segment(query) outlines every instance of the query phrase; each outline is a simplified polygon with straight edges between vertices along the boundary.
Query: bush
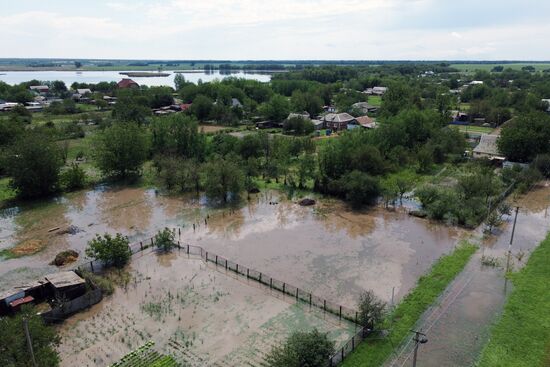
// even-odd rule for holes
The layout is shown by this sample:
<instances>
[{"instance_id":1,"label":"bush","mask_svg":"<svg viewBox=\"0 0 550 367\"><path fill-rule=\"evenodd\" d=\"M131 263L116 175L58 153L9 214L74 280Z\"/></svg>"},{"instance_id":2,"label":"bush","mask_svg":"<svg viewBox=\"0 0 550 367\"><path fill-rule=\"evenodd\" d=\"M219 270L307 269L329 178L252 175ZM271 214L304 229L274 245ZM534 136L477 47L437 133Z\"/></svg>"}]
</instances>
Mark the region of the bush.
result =
<instances>
[{"instance_id":1,"label":"bush","mask_svg":"<svg viewBox=\"0 0 550 367\"><path fill-rule=\"evenodd\" d=\"M362 325L372 330L373 329L384 320L386 304L376 296L371 290L363 292L360 296L359 307L358 322Z\"/></svg>"},{"instance_id":2,"label":"bush","mask_svg":"<svg viewBox=\"0 0 550 367\"><path fill-rule=\"evenodd\" d=\"M175 240L175 235L173 231L166 227L162 230L161 230L155 235L154 240L155 245L160 251L168 252L178 245Z\"/></svg>"},{"instance_id":3,"label":"bush","mask_svg":"<svg viewBox=\"0 0 550 367\"><path fill-rule=\"evenodd\" d=\"M287 338L286 342L280 346L274 347L266 357L266 362L269 367L307 367L325 366L329 358L334 352L334 342L329 340L327 334L320 333L316 328L310 332L294 332L291 336Z\"/></svg>"},{"instance_id":4,"label":"bush","mask_svg":"<svg viewBox=\"0 0 550 367\"><path fill-rule=\"evenodd\" d=\"M128 262L132 254L129 244L128 238L119 233L114 237L107 233L102 236L98 235L92 240L88 242L88 246L85 251L87 256L95 260L99 260L108 265L112 265L116 267L122 267Z\"/></svg>"},{"instance_id":5,"label":"bush","mask_svg":"<svg viewBox=\"0 0 550 367\"><path fill-rule=\"evenodd\" d=\"M380 189L378 180L376 178L372 177L365 173L358 171L353 171L343 176L338 182L338 185L342 187L344 191L346 200L351 203L352 207L357 208L374 203L380 194Z\"/></svg>"},{"instance_id":6,"label":"bush","mask_svg":"<svg viewBox=\"0 0 550 367\"><path fill-rule=\"evenodd\" d=\"M86 182L86 174L84 170L77 164L73 163L70 168L61 173L60 181L65 191L72 191L76 190L81 189L85 186Z\"/></svg>"}]
</instances>

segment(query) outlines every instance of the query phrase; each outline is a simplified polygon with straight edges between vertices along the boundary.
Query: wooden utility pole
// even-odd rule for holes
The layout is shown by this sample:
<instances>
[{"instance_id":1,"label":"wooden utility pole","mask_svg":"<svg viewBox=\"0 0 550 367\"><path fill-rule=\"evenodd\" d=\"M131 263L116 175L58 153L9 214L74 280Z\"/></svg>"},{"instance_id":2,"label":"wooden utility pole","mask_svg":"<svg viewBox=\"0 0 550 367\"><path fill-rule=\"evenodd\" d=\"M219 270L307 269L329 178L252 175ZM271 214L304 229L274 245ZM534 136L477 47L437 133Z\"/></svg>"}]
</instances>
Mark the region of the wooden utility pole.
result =
<instances>
[{"instance_id":1,"label":"wooden utility pole","mask_svg":"<svg viewBox=\"0 0 550 367\"><path fill-rule=\"evenodd\" d=\"M519 206L516 206L515 215L511 236L508 248L507 261L506 269L506 273L510 272L509 271L511 256L511 250L513 242L515 231L517 220L519 210Z\"/></svg>"},{"instance_id":2,"label":"wooden utility pole","mask_svg":"<svg viewBox=\"0 0 550 367\"><path fill-rule=\"evenodd\" d=\"M29 350L29 351L31 355L33 366L36 367L38 366L35 359L32 343L30 335L28 328L28 321L26 317L24 317L23 320L23 324L26 337Z\"/></svg>"}]
</instances>

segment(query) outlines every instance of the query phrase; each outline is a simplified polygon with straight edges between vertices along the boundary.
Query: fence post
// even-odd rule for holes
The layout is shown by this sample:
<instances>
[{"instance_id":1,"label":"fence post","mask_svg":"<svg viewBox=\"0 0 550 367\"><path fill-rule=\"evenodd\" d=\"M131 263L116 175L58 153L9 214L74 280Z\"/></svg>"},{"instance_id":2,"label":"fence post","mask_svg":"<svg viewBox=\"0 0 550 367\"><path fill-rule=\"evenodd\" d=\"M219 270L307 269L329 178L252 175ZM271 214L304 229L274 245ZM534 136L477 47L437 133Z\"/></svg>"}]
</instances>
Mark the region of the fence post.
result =
<instances>
[{"instance_id":1,"label":"fence post","mask_svg":"<svg viewBox=\"0 0 550 367\"><path fill-rule=\"evenodd\" d=\"M247 280L249 277L249 270L247 267Z\"/></svg>"},{"instance_id":2,"label":"fence post","mask_svg":"<svg viewBox=\"0 0 550 367\"><path fill-rule=\"evenodd\" d=\"M309 304L311 308L312 302L312 295L310 292L309 297Z\"/></svg>"},{"instance_id":3,"label":"fence post","mask_svg":"<svg viewBox=\"0 0 550 367\"><path fill-rule=\"evenodd\" d=\"M358 321L358 313L356 310L355 315L355 322L357 325Z\"/></svg>"},{"instance_id":4,"label":"fence post","mask_svg":"<svg viewBox=\"0 0 550 367\"><path fill-rule=\"evenodd\" d=\"M218 255L216 255L215 260L215 264L218 265Z\"/></svg>"},{"instance_id":5,"label":"fence post","mask_svg":"<svg viewBox=\"0 0 550 367\"><path fill-rule=\"evenodd\" d=\"M298 302L299 298L299 288L296 288L296 299Z\"/></svg>"},{"instance_id":6,"label":"fence post","mask_svg":"<svg viewBox=\"0 0 550 367\"><path fill-rule=\"evenodd\" d=\"M143 244L141 240L140 243L140 250L143 251Z\"/></svg>"},{"instance_id":7,"label":"fence post","mask_svg":"<svg viewBox=\"0 0 550 367\"><path fill-rule=\"evenodd\" d=\"M180 238L181 236L181 228L178 227L178 234Z\"/></svg>"},{"instance_id":8,"label":"fence post","mask_svg":"<svg viewBox=\"0 0 550 367\"><path fill-rule=\"evenodd\" d=\"M287 284L283 283L283 294L285 294L285 289L286 285Z\"/></svg>"},{"instance_id":9,"label":"fence post","mask_svg":"<svg viewBox=\"0 0 550 367\"><path fill-rule=\"evenodd\" d=\"M259 278L259 282L262 283L262 274L260 271Z\"/></svg>"},{"instance_id":10,"label":"fence post","mask_svg":"<svg viewBox=\"0 0 550 367\"><path fill-rule=\"evenodd\" d=\"M323 300L323 309L326 313L326 300Z\"/></svg>"},{"instance_id":11,"label":"fence post","mask_svg":"<svg viewBox=\"0 0 550 367\"><path fill-rule=\"evenodd\" d=\"M181 245L179 239L177 243L178 249L178 250L181 249Z\"/></svg>"},{"instance_id":12,"label":"fence post","mask_svg":"<svg viewBox=\"0 0 550 367\"><path fill-rule=\"evenodd\" d=\"M91 271L94 272L93 261L90 261L90 263Z\"/></svg>"},{"instance_id":13,"label":"fence post","mask_svg":"<svg viewBox=\"0 0 550 367\"><path fill-rule=\"evenodd\" d=\"M272 289L273 285L273 284L272 280L274 279L270 278L270 289Z\"/></svg>"},{"instance_id":14,"label":"fence post","mask_svg":"<svg viewBox=\"0 0 550 367\"><path fill-rule=\"evenodd\" d=\"M344 358L344 349L342 346L341 353L341 359L343 362Z\"/></svg>"},{"instance_id":15,"label":"fence post","mask_svg":"<svg viewBox=\"0 0 550 367\"><path fill-rule=\"evenodd\" d=\"M236 267L236 273L239 274L239 266L237 262Z\"/></svg>"},{"instance_id":16,"label":"fence post","mask_svg":"<svg viewBox=\"0 0 550 367\"><path fill-rule=\"evenodd\" d=\"M208 262L208 252L207 251L205 252L206 258L206 262Z\"/></svg>"},{"instance_id":17,"label":"fence post","mask_svg":"<svg viewBox=\"0 0 550 367\"><path fill-rule=\"evenodd\" d=\"M352 352L354 350L355 346L355 341L354 340L355 336L353 336L352 339Z\"/></svg>"},{"instance_id":18,"label":"fence post","mask_svg":"<svg viewBox=\"0 0 550 367\"><path fill-rule=\"evenodd\" d=\"M188 243L187 248L187 255L189 255L190 251L190 246Z\"/></svg>"},{"instance_id":19,"label":"fence post","mask_svg":"<svg viewBox=\"0 0 550 367\"><path fill-rule=\"evenodd\" d=\"M227 271L228 265L227 259L226 258L225 263L225 268Z\"/></svg>"},{"instance_id":20,"label":"fence post","mask_svg":"<svg viewBox=\"0 0 550 367\"><path fill-rule=\"evenodd\" d=\"M154 244L154 241L152 237L151 239L151 246L155 245Z\"/></svg>"},{"instance_id":21,"label":"fence post","mask_svg":"<svg viewBox=\"0 0 550 367\"><path fill-rule=\"evenodd\" d=\"M339 317L341 321L342 318L342 306L339 306Z\"/></svg>"}]
</instances>

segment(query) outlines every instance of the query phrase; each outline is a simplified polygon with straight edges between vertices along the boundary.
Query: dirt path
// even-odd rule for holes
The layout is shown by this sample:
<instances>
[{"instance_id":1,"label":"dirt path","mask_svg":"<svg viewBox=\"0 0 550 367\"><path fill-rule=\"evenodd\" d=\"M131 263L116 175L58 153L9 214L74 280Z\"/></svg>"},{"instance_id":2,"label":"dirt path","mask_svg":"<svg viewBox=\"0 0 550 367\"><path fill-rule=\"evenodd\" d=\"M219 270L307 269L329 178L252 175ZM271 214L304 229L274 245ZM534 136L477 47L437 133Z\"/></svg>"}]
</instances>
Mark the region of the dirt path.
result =
<instances>
[{"instance_id":1,"label":"dirt path","mask_svg":"<svg viewBox=\"0 0 550 367\"><path fill-rule=\"evenodd\" d=\"M508 218L506 222L495 236L483 242L478 252L474 255L461 274L453 281L435 304L426 312L415 328L427 334L428 342L420 347L416 365L421 367L442 366L471 366L477 359L488 339L490 326L499 317L511 288L511 283L506 283L504 276L507 250L511 235L513 218ZM546 182L545 187L534 190L511 204L520 207L512 251L512 265L516 269L524 265L530 254L545 237L550 228L550 184ZM396 354L387 362L386 366L399 367L412 365L414 343L409 339L404 346L397 349ZM494 258L500 265L495 267L482 265L482 256Z\"/></svg>"}]
</instances>

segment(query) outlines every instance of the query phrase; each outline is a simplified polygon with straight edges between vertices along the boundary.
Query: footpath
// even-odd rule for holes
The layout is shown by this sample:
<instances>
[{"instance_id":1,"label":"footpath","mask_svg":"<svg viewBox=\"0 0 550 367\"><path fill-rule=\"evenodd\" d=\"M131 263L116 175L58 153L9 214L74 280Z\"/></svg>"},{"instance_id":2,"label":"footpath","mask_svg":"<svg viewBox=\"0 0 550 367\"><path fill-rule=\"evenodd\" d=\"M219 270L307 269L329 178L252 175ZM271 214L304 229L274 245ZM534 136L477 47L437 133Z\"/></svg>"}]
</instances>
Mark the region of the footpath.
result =
<instances>
[{"instance_id":1,"label":"footpath","mask_svg":"<svg viewBox=\"0 0 550 367\"><path fill-rule=\"evenodd\" d=\"M513 226L514 213L500 228L489 238L481 240L481 228L476 231L480 248L464 269L448 287L435 304L426 311L416 326L416 330L422 330L426 335L428 342L419 346L417 361L417 367L464 366L471 366L478 358L489 337L490 328L500 315L512 286L505 278L506 259ZM543 187L536 188L516 201L509 199L511 205L520 207L513 241L511 261L512 269L516 270L525 264L530 254L545 237L550 228L550 182ZM397 348L393 356L385 363L386 367L413 366L414 343L411 338L405 343ZM496 260L498 265L482 265L482 258L487 263Z\"/></svg>"}]
</instances>

